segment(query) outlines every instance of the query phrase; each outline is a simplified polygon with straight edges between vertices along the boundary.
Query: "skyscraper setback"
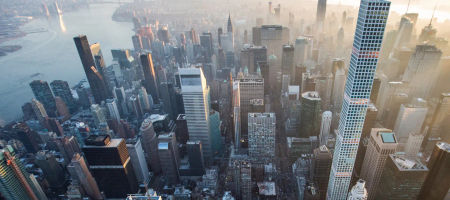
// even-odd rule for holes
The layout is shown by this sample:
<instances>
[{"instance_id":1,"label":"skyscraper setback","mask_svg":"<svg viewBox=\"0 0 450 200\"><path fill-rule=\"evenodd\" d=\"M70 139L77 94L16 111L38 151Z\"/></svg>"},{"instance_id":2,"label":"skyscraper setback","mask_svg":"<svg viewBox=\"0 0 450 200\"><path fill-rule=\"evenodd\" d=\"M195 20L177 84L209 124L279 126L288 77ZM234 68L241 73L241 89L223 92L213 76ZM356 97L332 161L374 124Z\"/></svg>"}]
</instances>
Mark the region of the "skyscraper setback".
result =
<instances>
[{"instance_id":1,"label":"skyscraper setback","mask_svg":"<svg viewBox=\"0 0 450 200\"><path fill-rule=\"evenodd\" d=\"M390 2L385 0L362 0L360 6L358 19L350 65L345 89L344 98L339 125L332 167L328 186L327 199L332 200L341 200L346 199L361 134L371 92L372 85L377 65L386 24L389 12Z\"/></svg>"},{"instance_id":2,"label":"skyscraper setback","mask_svg":"<svg viewBox=\"0 0 450 200\"><path fill-rule=\"evenodd\" d=\"M76 46L88 81L93 95L96 103L99 104L103 101L108 98L108 90L103 80L103 76L101 74L100 69L97 69L91 49L88 41L86 35L80 35L73 38Z\"/></svg>"}]
</instances>

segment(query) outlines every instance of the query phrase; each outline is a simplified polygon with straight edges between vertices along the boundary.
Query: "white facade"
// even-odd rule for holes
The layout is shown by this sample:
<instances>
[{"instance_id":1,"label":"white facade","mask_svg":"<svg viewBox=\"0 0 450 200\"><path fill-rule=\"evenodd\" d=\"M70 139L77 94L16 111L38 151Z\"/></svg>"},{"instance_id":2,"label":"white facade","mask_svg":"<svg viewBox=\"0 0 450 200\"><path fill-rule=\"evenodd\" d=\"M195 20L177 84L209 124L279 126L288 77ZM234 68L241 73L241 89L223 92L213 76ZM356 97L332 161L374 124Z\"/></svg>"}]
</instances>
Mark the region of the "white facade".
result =
<instances>
[{"instance_id":1,"label":"white facade","mask_svg":"<svg viewBox=\"0 0 450 200\"><path fill-rule=\"evenodd\" d=\"M333 160L328 187L327 195L327 199L332 200L342 200L346 199L351 179L359 143L371 92L374 77L382 44L385 26L387 21L390 6L390 2L385 0L361 0L353 47L348 75L345 87L344 99L341 111L341 115Z\"/></svg>"},{"instance_id":2,"label":"white facade","mask_svg":"<svg viewBox=\"0 0 450 200\"><path fill-rule=\"evenodd\" d=\"M209 87L207 86L205 77L201 68L179 68L179 72L181 81L181 88L185 110L186 119L189 133L189 139L194 141L198 140L202 142L203 148L203 154L206 160L212 157L210 131L209 120L210 106Z\"/></svg>"},{"instance_id":3,"label":"white facade","mask_svg":"<svg viewBox=\"0 0 450 200\"><path fill-rule=\"evenodd\" d=\"M349 193L347 200L367 200L368 196L367 189L366 191L365 185L365 181L360 179L352 188L350 192Z\"/></svg>"},{"instance_id":4,"label":"white facade","mask_svg":"<svg viewBox=\"0 0 450 200\"><path fill-rule=\"evenodd\" d=\"M320 142L320 146L325 145L327 145L328 138L330 133L330 128L332 120L332 112L330 111L324 111L322 115L322 119L320 133L319 138Z\"/></svg>"},{"instance_id":5,"label":"white facade","mask_svg":"<svg viewBox=\"0 0 450 200\"><path fill-rule=\"evenodd\" d=\"M332 97L332 102L334 110L334 112L339 113L342 107L343 97L344 93L345 85L346 78L345 71L344 67L340 67L338 68L337 68L333 78L334 79L333 82Z\"/></svg>"},{"instance_id":6,"label":"white facade","mask_svg":"<svg viewBox=\"0 0 450 200\"><path fill-rule=\"evenodd\" d=\"M421 129L427 115L428 109L424 104L426 103L424 101L423 104L416 103L412 104L402 104L399 111L394 128L395 133L402 147L407 141L410 133L421 133Z\"/></svg>"},{"instance_id":7,"label":"white facade","mask_svg":"<svg viewBox=\"0 0 450 200\"><path fill-rule=\"evenodd\" d=\"M133 168L137 179L140 185L141 184L146 185L149 183L150 179L149 172L144 154L144 153L141 142L139 138L135 139L131 139L127 140L127 142L126 146L129 153Z\"/></svg>"},{"instance_id":8,"label":"white facade","mask_svg":"<svg viewBox=\"0 0 450 200\"><path fill-rule=\"evenodd\" d=\"M424 135L420 133L410 133L409 138L408 136L407 142L404 149L406 155L409 156L417 156L417 155L420 151L421 147L424 137Z\"/></svg>"}]
</instances>

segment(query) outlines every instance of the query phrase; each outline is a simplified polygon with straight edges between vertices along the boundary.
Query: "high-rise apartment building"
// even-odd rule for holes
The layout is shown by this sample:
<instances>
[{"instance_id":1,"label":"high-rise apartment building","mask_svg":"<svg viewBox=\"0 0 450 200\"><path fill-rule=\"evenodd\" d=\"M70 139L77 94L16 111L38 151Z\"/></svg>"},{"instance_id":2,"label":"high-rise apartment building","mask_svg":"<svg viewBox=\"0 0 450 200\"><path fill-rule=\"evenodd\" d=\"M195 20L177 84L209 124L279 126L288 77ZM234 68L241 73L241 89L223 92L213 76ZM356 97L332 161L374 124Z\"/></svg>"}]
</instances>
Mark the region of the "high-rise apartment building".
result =
<instances>
[{"instance_id":1,"label":"high-rise apartment building","mask_svg":"<svg viewBox=\"0 0 450 200\"><path fill-rule=\"evenodd\" d=\"M417 199L440 200L448 197L448 192L450 188L450 144L443 142L438 142L435 147L428 162L427 166L429 170L427 177L426 177L418 197Z\"/></svg>"},{"instance_id":2,"label":"high-rise apartment building","mask_svg":"<svg viewBox=\"0 0 450 200\"><path fill-rule=\"evenodd\" d=\"M96 103L99 104L103 101L108 98L108 90L106 86L100 69L96 68L96 64L88 41L86 35L80 35L73 38L76 46L88 81L93 95Z\"/></svg>"},{"instance_id":3,"label":"high-rise apartment building","mask_svg":"<svg viewBox=\"0 0 450 200\"><path fill-rule=\"evenodd\" d=\"M54 97L47 82L42 80L34 80L29 84L31 88L36 99L43 104L45 109L50 117L56 117L56 111L57 111Z\"/></svg>"},{"instance_id":4,"label":"high-rise apartment building","mask_svg":"<svg viewBox=\"0 0 450 200\"><path fill-rule=\"evenodd\" d=\"M364 159L361 171L360 179L366 180L367 189L368 193L368 200L374 199L378 186L380 182L381 175L383 171L386 160L390 154L395 153L398 144L395 135L391 130L382 128L373 128L370 135L369 142Z\"/></svg>"},{"instance_id":5,"label":"high-rise apartment building","mask_svg":"<svg viewBox=\"0 0 450 200\"><path fill-rule=\"evenodd\" d=\"M360 5L359 12L349 70L349 74L347 78L342 109L341 114L333 159L333 163L330 175L330 180L328 186L327 199L341 200L346 198L351 178L355 160L364 120L368 105L373 81L383 38L385 26L387 21L390 6L390 2L385 0L362 0Z\"/></svg>"},{"instance_id":6,"label":"high-rise apartment building","mask_svg":"<svg viewBox=\"0 0 450 200\"><path fill-rule=\"evenodd\" d=\"M138 184L126 146L124 139L111 139L109 135L90 135L85 141L85 145L82 149L89 166L91 172L99 186L100 191L104 192L106 198L122 198L129 194L133 194L137 192L138 188Z\"/></svg>"},{"instance_id":7,"label":"high-rise apartment building","mask_svg":"<svg viewBox=\"0 0 450 200\"><path fill-rule=\"evenodd\" d=\"M209 120L210 110L210 89L206 82L203 72L201 68L180 68L179 71L181 82L181 87L185 111L186 118L189 134L189 140L201 140L203 147L203 155L205 158L205 160L209 160L212 156L211 137L210 133L211 133Z\"/></svg>"},{"instance_id":8,"label":"high-rise apartment building","mask_svg":"<svg viewBox=\"0 0 450 200\"><path fill-rule=\"evenodd\" d=\"M378 188L374 199L392 200L405 199L416 199L419 193L426 176L428 172L428 168L415 156L410 157L400 153L395 154L390 154L386 161L380 180L380 183Z\"/></svg>"},{"instance_id":9,"label":"high-rise apartment building","mask_svg":"<svg viewBox=\"0 0 450 200\"><path fill-rule=\"evenodd\" d=\"M248 132L249 154L251 158L262 159L267 159L269 160L275 157L276 133L276 120L275 113L248 113Z\"/></svg>"}]
</instances>

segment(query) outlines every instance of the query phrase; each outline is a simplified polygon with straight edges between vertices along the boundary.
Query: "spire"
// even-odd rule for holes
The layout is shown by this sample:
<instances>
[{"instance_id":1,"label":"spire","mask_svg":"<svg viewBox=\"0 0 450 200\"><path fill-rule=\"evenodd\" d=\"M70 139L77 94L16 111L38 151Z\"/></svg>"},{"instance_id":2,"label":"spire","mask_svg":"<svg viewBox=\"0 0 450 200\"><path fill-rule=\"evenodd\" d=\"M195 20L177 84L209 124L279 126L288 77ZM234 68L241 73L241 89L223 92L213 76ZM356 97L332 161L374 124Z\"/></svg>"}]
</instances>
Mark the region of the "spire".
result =
<instances>
[{"instance_id":1,"label":"spire","mask_svg":"<svg viewBox=\"0 0 450 200\"><path fill-rule=\"evenodd\" d=\"M407 6L407 8L405 14L407 14L409 10L411 0L409 0Z\"/></svg>"},{"instance_id":2,"label":"spire","mask_svg":"<svg viewBox=\"0 0 450 200\"><path fill-rule=\"evenodd\" d=\"M432 16L430 20L429 26L431 27L432 21L434 17L437 6L438 6L439 0L437 0L435 6L433 10Z\"/></svg>"},{"instance_id":3,"label":"spire","mask_svg":"<svg viewBox=\"0 0 450 200\"><path fill-rule=\"evenodd\" d=\"M231 19L231 14L229 13L228 21L227 28L227 32L232 33L233 31L233 29Z\"/></svg>"}]
</instances>

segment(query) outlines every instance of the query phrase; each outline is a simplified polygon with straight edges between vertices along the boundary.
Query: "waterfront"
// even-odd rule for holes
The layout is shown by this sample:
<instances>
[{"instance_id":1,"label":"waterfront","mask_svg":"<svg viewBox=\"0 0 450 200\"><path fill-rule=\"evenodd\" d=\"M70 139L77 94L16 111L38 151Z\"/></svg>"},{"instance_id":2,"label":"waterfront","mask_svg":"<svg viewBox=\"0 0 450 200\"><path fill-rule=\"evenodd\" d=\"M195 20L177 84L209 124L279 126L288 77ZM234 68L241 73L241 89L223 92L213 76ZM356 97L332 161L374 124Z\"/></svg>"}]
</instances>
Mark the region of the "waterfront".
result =
<instances>
[{"instance_id":1,"label":"waterfront","mask_svg":"<svg viewBox=\"0 0 450 200\"><path fill-rule=\"evenodd\" d=\"M110 50L120 48L131 48L132 44L131 37L133 33L131 23L113 21L111 17L118 5L119 4L94 4L87 8L65 13L61 16L52 16L49 18L39 18L33 20L21 27L21 29L28 30L42 28L48 31L29 34L23 37L2 43L2 45L19 45L23 47L20 50L10 53L6 56L0 57L0 97L0 120L0 126L7 122L16 119L21 116L21 107L25 102L30 101L33 96L32 92L28 84L33 80L40 79L50 82L55 79L67 80L71 87L85 77L73 40L74 36L80 34L87 34L90 43L99 42L107 64L111 64L112 57Z\"/></svg>"}]
</instances>

